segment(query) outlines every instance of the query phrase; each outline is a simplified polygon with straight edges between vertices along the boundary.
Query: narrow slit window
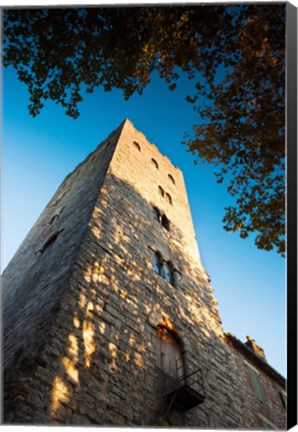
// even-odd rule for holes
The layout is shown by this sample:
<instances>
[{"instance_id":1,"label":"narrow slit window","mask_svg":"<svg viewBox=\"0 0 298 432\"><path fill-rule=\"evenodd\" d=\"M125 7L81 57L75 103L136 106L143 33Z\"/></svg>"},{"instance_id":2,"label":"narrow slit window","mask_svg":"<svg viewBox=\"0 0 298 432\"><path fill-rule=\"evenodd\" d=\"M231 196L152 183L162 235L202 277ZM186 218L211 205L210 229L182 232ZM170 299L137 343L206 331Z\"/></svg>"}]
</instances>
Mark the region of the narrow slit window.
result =
<instances>
[{"instance_id":1,"label":"narrow slit window","mask_svg":"<svg viewBox=\"0 0 298 432\"><path fill-rule=\"evenodd\" d=\"M50 235L39 250L36 253L40 255L44 253L46 249L54 243L59 235L64 229L65 228L63 228L59 230Z\"/></svg>"},{"instance_id":2,"label":"narrow slit window","mask_svg":"<svg viewBox=\"0 0 298 432\"><path fill-rule=\"evenodd\" d=\"M168 176L170 180L172 183L173 184L175 185L175 181L171 174L168 174Z\"/></svg>"},{"instance_id":3,"label":"narrow slit window","mask_svg":"<svg viewBox=\"0 0 298 432\"><path fill-rule=\"evenodd\" d=\"M152 158L151 161L154 167L157 169L159 168L158 164L156 160Z\"/></svg>"},{"instance_id":4,"label":"narrow slit window","mask_svg":"<svg viewBox=\"0 0 298 432\"><path fill-rule=\"evenodd\" d=\"M159 209L157 207L153 207L153 216L156 221L160 222L161 220L161 215Z\"/></svg>"},{"instance_id":5,"label":"narrow slit window","mask_svg":"<svg viewBox=\"0 0 298 432\"><path fill-rule=\"evenodd\" d=\"M158 274L162 276L162 259L159 253L155 253L154 258L154 271Z\"/></svg>"},{"instance_id":6,"label":"narrow slit window","mask_svg":"<svg viewBox=\"0 0 298 432\"><path fill-rule=\"evenodd\" d=\"M153 206L152 209L153 218L160 224L168 231L170 231L170 222L166 215L161 212L157 207Z\"/></svg>"},{"instance_id":7,"label":"narrow slit window","mask_svg":"<svg viewBox=\"0 0 298 432\"><path fill-rule=\"evenodd\" d=\"M174 285L173 274L173 268L170 262L168 262L164 264L164 268L165 278L171 285Z\"/></svg>"},{"instance_id":8,"label":"narrow slit window","mask_svg":"<svg viewBox=\"0 0 298 432\"><path fill-rule=\"evenodd\" d=\"M141 152L141 148L139 144L138 143L134 141L133 143L135 148L140 152Z\"/></svg>"},{"instance_id":9,"label":"narrow slit window","mask_svg":"<svg viewBox=\"0 0 298 432\"><path fill-rule=\"evenodd\" d=\"M165 194L166 200L166 201L172 205L172 199L169 193L167 193Z\"/></svg>"},{"instance_id":10,"label":"narrow slit window","mask_svg":"<svg viewBox=\"0 0 298 432\"><path fill-rule=\"evenodd\" d=\"M169 231L170 231L170 222L168 218L164 215L162 215L161 219L161 223L166 230Z\"/></svg>"},{"instance_id":11,"label":"narrow slit window","mask_svg":"<svg viewBox=\"0 0 298 432\"><path fill-rule=\"evenodd\" d=\"M160 186L158 186L158 190L160 195L163 197L164 197L165 193L162 187Z\"/></svg>"}]
</instances>

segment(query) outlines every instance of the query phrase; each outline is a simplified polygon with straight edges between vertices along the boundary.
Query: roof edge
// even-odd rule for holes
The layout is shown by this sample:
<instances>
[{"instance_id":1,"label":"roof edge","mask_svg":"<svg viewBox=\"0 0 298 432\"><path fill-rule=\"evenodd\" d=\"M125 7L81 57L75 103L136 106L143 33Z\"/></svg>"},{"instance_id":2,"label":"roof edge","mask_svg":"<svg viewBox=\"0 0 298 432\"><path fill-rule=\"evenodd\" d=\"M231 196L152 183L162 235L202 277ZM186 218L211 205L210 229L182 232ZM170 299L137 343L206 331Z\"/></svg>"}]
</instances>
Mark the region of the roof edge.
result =
<instances>
[{"instance_id":1,"label":"roof edge","mask_svg":"<svg viewBox=\"0 0 298 432\"><path fill-rule=\"evenodd\" d=\"M284 387L286 386L286 379L278 372L271 366L259 356L256 354L242 342L237 338L233 334L225 332L224 335L227 340L233 344L235 348L242 352L245 356L251 360L269 375L278 382Z\"/></svg>"}]
</instances>

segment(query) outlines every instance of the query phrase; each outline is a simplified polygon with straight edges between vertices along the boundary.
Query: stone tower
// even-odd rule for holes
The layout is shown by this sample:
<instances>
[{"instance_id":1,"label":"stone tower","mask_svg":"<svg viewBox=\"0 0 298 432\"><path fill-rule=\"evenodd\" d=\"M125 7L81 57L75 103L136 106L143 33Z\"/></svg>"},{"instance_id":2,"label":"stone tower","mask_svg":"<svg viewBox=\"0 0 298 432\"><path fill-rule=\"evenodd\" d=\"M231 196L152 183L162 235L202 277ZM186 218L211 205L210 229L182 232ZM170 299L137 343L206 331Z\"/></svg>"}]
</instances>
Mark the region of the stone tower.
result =
<instances>
[{"instance_id":1,"label":"stone tower","mask_svg":"<svg viewBox=\"0 0 298 432\"><path fill-rule=\"evenodd\" d=\"M3 274L3 307L4 423L140 426L156 425L193 426L201 428L235 428L259 426L258 421L245 415L247 395L245 380L240 371L241 355L247 355L247 346L240 354L233 336L224 334L209 278L201 263L182 174L128 119L117 129L66 178L37 221ZM276 416L270 420L278 426L284 425L284 417ZM276 389L284 384L279 375L271 386ZM251 363L258 356L251 351ZM273 373L270 366L264 379ZM275 402L274 408L280 409L279 402Z\"/></svg>"}]
</instances>

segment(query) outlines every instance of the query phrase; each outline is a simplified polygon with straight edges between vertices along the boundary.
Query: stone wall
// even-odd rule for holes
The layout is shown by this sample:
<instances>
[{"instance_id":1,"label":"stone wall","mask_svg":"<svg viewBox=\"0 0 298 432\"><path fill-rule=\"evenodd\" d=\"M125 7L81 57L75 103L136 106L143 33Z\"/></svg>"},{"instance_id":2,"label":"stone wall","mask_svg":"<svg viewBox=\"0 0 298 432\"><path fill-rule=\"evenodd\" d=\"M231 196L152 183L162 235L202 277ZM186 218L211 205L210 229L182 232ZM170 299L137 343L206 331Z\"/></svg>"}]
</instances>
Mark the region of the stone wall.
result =
<instances>
[{"instance_id":1,"label":"stone wall","mask_svg":"<svg viewBox=\"0 0 298 432\"><path fill-rule=\"evenodd\" d=\"M2 275L3 333L3 362L5 378L5 401L14 411L13 400L22 398L18 391L23 388L23 382L30 375L42 355L44 348L46 336L50 330L56 315L60 309L60 302L70 276L73 264L85 232L97 197L117 141L119 132L115 131L108 137L106 141L71 173L66 178L50 201L21 245ZM5 411L7 415L10 410L6 404ZM24 395L29 391L25 385Z\"/></svg>"},{"instance_id":2,"label":"stone wall","mask_svg":"<svg viewBox=\"0 0 298 432\"><path fill-rule=\"evenodd\" d=\"M78 208L82 208L82 238L74 246L69 276L63 290L58 291L56 280L52 281L51 293L59 296L59 307L51 317L51 323L44 338L43 348L34 360L34 370L23 372L20 378L29 380L20 399L11 401L7 413L7 422L43 424L154 426L163 425L208 428L240 428L257 424L247 414L249 407L244 399L247 382L238 353L228 343L222 328L216 300L207 275L201 263L195 237L182 174L165 156L126 120L116 134L117 146L112 143L108 159L113 154L107 170L90 164L90 171L86 171L93 156L83 164L85 172L80 199L88 201L89 223L84 202L77 201ZM157 328L160 324L172 332L179 341L186 375L200 368L203 378L205 398L203 403L184 413L169 410L164 392L169 381L157 363ZM175 277L173 285L154 271L154 255L157 251L172 264ZM154 218L154 206L171 221L169 231ZM80 226L80 216L73 214L65 228ZM93 171L101 181L94 184ZM68 240L62 247L66 249L70 245ZM9 379L17 375L11 370ZM164 190L164 197L160 193L159 185ZM171 196L171 204L166 194Z\"/></svg>"},{"instance_id":3,"label":"stone wall","mask_svg":"<svg viewBox=\"0 0 298 432\"><path fill-rule=\"evenodd\" d=\"M284 378L277 372L267 364L263 357L250 353L243 344L232 335L228 334L226 339L231 351L231 366L233 366L233 373L238 379L241 384L240 388L239 401L242 407L243 416L242 423L244 428L251 429L265 429L271 426L271 429L286 429L286 408L283 402L282 392L286 396L286 383ZM263 396L263 400L259 399L253 387L253 384L249 372L250 367L256 372Z\"/></svg>"}]
</instances>

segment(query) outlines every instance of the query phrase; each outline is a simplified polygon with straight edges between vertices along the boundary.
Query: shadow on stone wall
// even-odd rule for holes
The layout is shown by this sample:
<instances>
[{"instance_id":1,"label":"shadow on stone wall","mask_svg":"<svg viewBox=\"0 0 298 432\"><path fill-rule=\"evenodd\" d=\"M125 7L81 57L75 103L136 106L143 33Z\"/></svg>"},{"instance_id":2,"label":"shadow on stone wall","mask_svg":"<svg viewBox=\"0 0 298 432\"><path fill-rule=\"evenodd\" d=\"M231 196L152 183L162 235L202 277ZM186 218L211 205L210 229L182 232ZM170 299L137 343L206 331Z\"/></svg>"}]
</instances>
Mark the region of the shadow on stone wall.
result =
<instances>
[{"instance_id":1,"label":"shadow on stone wall","mask_svg":"<svg viewBox=\"0 0 298 432\"><path fill-rule=\"evenodd\" d=\"M55 312L56 317L44 342L42 352L27 359L20 358L17 365L5 372L6 379L5 422L12 423L85 425L89 424L142 426L154 425L163 408L164 399L158 389L159 376L156 366L156 325L164 325L176 334L184 344L185 366L190 373L195 367L201 367L208 394L208 377L212 375L212 367L208 362L211 347L218 342L221 329L217 308L211 288L199 271L193 269L196 263L190 261L179 248L183 237L177 226L169 233L153 219L151 203L146 202L132 186L109 173L98 199L74 265L68 288ZM175 288L153 270L154 250L161 248L171 252L181 272L179 283ZM191 417L192 426L208 427L208 402L193 410L192 415L172 413L166 420L168 425L184 426ZM170 221L173 228L176 221Z\"/></svg>"}]
</instances>

